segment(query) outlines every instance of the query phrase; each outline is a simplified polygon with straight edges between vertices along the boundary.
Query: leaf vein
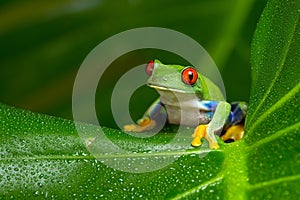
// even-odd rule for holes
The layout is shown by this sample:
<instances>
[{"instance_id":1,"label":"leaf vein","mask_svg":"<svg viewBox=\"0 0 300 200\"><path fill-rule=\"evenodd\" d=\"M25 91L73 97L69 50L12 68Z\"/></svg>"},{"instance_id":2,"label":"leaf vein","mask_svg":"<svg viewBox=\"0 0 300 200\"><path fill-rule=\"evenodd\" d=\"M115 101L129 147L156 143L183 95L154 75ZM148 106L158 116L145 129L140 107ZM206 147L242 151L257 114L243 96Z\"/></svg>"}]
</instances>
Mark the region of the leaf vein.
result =
<instances>
[{"instance_id":1,"label":"leaf vein","mask_svg":"<svg viewBox=\"0 0 300 200\"><path fill-rule=\"evenodd\" d=\"M285 133L289 132L300 127L300 122L297 123L287 127L284 129L280 130L273 134L263 139L262 139L259 141L250 146L248 150L251 151L255 148L260 146L271 141L276 139L281 136Z\"/></svg>"},{"instance_id":2,"label":"leaf vein","mask_svg":"<svg viewBox=\"0 0 300 200\"><path fill-rule=\"evenodd\" d=\"M296 20L292 31L291 32L291 36L290 34L289 38L287 42L287 45L285 45L285 48L282 60L279 67L279 70L277 70L275 76L267 90L264 95L260 102L256 108L256 109L253 113L250 119L248 124L252 124L250 123L256 118L254 118L256 113L263 104L267 98L270 92L282 71L289 51L289 48L291 44L292 40L296 30L297 25L299 21L299 14Z\"/></svg>"},{"instance_id":3,"label":"leaf vein","mask_svg":"<svg viewBox=\"0 0 300 200\"><path fill-rule=\"evenodd\" d=\"M284 105L284 103L288 101L291 98L299 91L300 87L300 83L297 84L297 85L284 96L280 99L274 104L266 111L259 117L257 119L253 124L248 131L248 134L252 134L250 133L255 129L257 125L261 123L266 117L279 108Z\"/></svg>"},{"instance_id":4,"label":"leaf vein","mask_svg":"<svg viewBox=\"0 0 300 200\"><path fill-rule=\"evenodd\" d=\"M198 190L202 189L200 188L205 188L211 184L216 183L224 178L222 177L224 176L218 176L213 179L207 181L195 187L194 187L191 189L177 195L173 198L171 199L176 200L181 199L193 194Z\"/></svg>"},{"instance_id":5,"label":"leaf vein","mask_svg":"<svg viewBox=\"0 0 300 200\"><path fill-rule=\"evenodd\" d=\"M300 179L300 174L296 175L295 175L283 177L273 180L269 180L269 181L262 182L252 185L250 185L248 186L250 190L260 189L260 188L269 186L281 183L286 182L294 181Z\"/></svg>"}]
</instances>

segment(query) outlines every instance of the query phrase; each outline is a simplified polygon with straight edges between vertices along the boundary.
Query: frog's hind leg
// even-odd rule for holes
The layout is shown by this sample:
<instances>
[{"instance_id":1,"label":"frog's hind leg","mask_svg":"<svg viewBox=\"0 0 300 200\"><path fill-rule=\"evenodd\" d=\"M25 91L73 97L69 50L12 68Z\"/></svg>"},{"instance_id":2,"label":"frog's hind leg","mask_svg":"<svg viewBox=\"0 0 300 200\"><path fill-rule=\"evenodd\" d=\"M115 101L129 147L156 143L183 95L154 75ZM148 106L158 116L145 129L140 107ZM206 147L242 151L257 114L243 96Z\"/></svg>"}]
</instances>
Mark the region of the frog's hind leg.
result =
<instances>
[{"instance_id":1,"label":"frog's hind leg","mask_svg":"<svg viewBox=\"0 0 300 200\"><path fill-rule=\"evenodd\" d=\"M231 105L231 110L230 114L226 123L227 127L234 125L236 125L242 123L244 120L247 112L248 106L246 102L232 102Z\"/></svg>"},{"instance_id":2,"label":"frog's hind leg","mask_svg":"<svg viewBox=\"0 0 300 200\"><path fill-rule=\"evenodd\" d=\"M247 111L247 107L248 107L246 102L235 102L231 103L231 111L228 120L226 124L227 128L224 134L222 136L221 134L221 139L226 142L232 142L238 140L242 138L244 134L244 121Z\"/></svg>"},{"instance_id":3,"label":"frog's hind leg","mask_svg":"<svg viewBox=\"0 0 300 200\"><path fill-rule=\"evenodd\" d=\"M228 142L232 142L238 140L242 138L244 134L244 125L242 124L238 124L240 125L234 125L230 127L226 130L225 134L222 135L221 138L223 141Z\"/></svg>"}]
</instances>

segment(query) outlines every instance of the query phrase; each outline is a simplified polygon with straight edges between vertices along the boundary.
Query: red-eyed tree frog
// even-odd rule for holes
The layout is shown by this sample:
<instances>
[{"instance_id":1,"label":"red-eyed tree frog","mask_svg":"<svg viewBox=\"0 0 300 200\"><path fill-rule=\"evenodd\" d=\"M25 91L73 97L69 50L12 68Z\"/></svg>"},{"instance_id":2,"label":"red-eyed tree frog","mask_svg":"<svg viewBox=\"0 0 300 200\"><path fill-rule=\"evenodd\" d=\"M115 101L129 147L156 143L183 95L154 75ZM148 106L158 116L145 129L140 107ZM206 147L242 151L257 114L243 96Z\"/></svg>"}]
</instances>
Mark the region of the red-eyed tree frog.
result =
<instances>
[{"instance_id":1,"label":"red-eyed tree frog","mask_svg":"<svg viewBox=\"0 0 300 200\"><path fill-rule=\"evenodd\" d=\"M147 62L146 71L149 77L147 85L157 90L161 97L155 101L136 124L124 125L124 131L140 132L147 131L155 128L166 117L169 124L180 124L188 126L195 127L193 135L194 138L191 144L196 147L202 144L201 139L204 138L208 141L210 149L218 149L219 145L215 135L222 132L221 139L226 142L238 140L242 138L244 133L244 128L243 123L247 110L247 102L239 102L227 103L224 98L220 90L211 80L197 72L195 68L190 66L185 67L178 65L167 65L163 64L158 60L154 60Z\"/></svg>"}]
</instances>

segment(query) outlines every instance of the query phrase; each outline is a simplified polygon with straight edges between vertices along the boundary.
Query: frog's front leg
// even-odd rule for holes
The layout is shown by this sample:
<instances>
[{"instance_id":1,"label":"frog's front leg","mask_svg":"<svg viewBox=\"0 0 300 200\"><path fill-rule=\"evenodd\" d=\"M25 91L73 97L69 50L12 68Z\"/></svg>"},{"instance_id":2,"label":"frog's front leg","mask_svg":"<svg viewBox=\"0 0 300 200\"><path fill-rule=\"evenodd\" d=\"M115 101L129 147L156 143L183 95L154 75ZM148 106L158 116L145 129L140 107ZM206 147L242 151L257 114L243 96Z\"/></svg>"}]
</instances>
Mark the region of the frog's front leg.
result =
<instances>
[{"instance_id":1,"label":"frog's front leg","mask_svg":"<svg viewBox=\"0 0 300 200\"><path fill-rule=\"evenodd\" d=\"M142 132L147 131L153 129L156 125L156 121L152 119L151 119L148 117L144 117L140 119L139 119L137 123L138 124L132 124L126 125L123 127L124 131L133 132Z\"/></svg>"},{"instance_id":2,"label":"frog's front leg","mask_svg":"<svg viewBox=\"0 0 300 200\"><path fill-rule=\"evenodd\" d=\"M230 112L231 106L229 103L225 102L221 101L216 108L215 112L211 121L206 125L201 125L197 126L195 130L193 135L194 139L192 142L193 147L194 146L199 146L203 143L201 143L201 139L204 137L209 143L209 147L212 149L218 149L219 147L215 134L219 131L221 131L227 120L228 116Z\"/></svg>"},{"instance_id":3,"label":"frog's front leg","mask_svg":"<svg viewBox=\"0 0 300 200\"><path fill-rule=\"evenodd\" d=\"M137 121L137 124L132 124L126 125L123 127L124 131L133 132L142 132L151 130L157 127L158 125L163 124L165 123L166 119L166 113L160 100L161 99L157 99L149 108L145 113L142 118Z\"/></svg>"}]
</instances>

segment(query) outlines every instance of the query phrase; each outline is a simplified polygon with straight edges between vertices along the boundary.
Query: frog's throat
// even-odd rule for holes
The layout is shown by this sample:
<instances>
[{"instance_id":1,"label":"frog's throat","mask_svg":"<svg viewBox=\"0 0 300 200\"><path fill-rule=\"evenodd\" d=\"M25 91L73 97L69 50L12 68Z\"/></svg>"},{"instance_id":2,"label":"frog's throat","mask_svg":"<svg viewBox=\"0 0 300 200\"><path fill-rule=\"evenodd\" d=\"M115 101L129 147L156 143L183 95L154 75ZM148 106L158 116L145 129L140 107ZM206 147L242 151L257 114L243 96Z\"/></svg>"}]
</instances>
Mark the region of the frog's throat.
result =
<instances>
[{"instance_id":1,"label":"frog's throat","mask_svg":"<svg viewBox=\"0 0 300 200\"><path fill-rule=\"evenodd\" d=\"M186 91L172 88L166 87L155 85L148 83L147 85L152 88L156 89L157 90L162 90L175 92L179 93L192 94L195 92L191 91Z\"/></svg>"}]
</instances>

